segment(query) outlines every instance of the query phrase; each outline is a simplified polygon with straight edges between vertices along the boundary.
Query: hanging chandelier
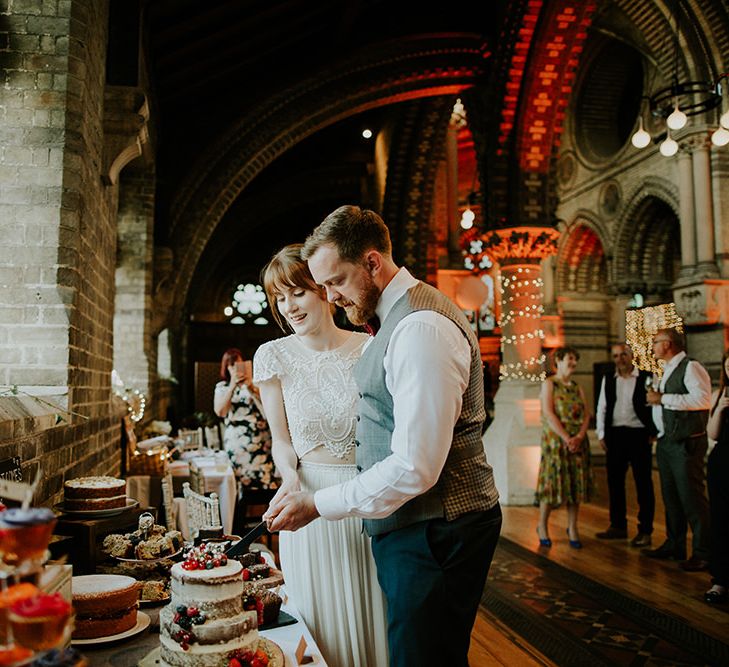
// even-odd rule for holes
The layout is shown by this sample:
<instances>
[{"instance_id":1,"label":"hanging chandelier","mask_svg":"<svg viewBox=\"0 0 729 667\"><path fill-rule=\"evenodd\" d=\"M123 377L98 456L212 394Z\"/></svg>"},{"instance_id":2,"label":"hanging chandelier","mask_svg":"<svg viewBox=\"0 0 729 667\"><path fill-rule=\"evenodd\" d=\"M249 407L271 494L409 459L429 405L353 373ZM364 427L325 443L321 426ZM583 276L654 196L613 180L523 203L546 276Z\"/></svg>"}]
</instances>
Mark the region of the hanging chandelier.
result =
<instances>
[{"instance_id":1,"label":"hanging chandelier","mask_svg":"<svg viewBox=\"0 0 729 667\"><path fill-rule=\"evenodd\" d=\"M723 73L716 81L678 81L680 39L679 14L679 0L675 0L674 8L674 52L672 82L669 86L659 89L650 96L642 98L648 101L649 110L653 117L665 119L666 128L665 137L659 147L660 153L668 158L678 152L678 145L671 133L685 128L689 117L705 113L719 107L722 102L722 82L728 75ZM729 143L729 110L719 118L719 127L712 133L711 142L717 146L723 146ZM639 118L639 129L631 136L631 142L636 148L643 149L651 143L652 137L643 127L643 105Z\"/></svg>"}]
</instances>

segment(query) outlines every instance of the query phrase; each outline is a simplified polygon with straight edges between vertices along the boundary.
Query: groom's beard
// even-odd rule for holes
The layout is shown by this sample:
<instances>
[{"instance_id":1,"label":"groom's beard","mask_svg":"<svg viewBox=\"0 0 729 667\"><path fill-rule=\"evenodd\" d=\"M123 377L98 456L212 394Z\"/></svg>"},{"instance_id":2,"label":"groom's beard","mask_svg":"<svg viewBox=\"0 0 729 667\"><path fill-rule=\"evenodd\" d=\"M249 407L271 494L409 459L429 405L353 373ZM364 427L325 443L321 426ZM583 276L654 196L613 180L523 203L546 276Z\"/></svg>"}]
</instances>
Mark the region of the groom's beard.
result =
<instances>
[{"instance_id":1,"label":"groom's beard","mask_svg":"<svg viewBox=\"0 0 729 667\"><path fill-rule=\"evenodd\" d=\"M352 301L345 304L341 302L337 304L343 307L350 322L355 325L361 326L367 323L375 314L375 310L380 297L380 292L369 275L365 273L365 283L356 302Z\"/></svg>"}]
</instances>

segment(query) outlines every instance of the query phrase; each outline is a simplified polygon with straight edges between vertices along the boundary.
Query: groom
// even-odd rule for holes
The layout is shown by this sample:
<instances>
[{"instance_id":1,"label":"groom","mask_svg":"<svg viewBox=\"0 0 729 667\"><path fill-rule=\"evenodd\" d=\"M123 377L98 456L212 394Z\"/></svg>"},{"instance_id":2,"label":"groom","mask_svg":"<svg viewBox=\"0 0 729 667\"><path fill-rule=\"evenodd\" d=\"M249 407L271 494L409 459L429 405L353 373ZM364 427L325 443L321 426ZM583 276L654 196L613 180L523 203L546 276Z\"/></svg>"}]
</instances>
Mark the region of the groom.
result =
<instances>
[{"instance_id":1,"label":"groom","mask_svg":"<svg viewBox=\"0 0 729 667\"><path fill-rule=\"evenodd\" d=\"M311 494L300 491L272 504L266 515L271 530L296 530L319 516L329 520L358 515L371 538L380 584L387 599L390 667L466 666L470 635L501 526L501 512L490 466L486 461L481 438L484 419L483 374L478 342L462 312L439 291L413 278L408 271L393 264L388 228L375 212L344 205L329 215L307 239L302 253L316 282L325 288L328 300L344 308L352 323L380 329L367 345L354 373L361 394L356 433L358 476L352 480Z\"/></svg>"}]
</instances>

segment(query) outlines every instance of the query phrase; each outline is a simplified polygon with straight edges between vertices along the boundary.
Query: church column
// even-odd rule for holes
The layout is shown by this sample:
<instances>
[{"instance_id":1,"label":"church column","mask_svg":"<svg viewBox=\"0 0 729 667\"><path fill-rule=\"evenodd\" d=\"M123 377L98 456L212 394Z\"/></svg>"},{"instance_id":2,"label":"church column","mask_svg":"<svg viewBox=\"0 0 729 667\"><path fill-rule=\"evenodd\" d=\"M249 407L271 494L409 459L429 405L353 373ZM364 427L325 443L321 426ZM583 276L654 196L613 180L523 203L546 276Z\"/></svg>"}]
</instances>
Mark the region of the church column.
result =
<instances>
[{"instance_id":1,"label":"church column","mask_svg":"<svg viewBox=\"0 0 729 667\"><path fill-rule=\"evenodd\" d=\"M692 276L696 265L696 238L694 192L692 166L692 158L690 150L682 146L678 156L679 186L680 214L681 264L680 274L681 278Z\"/></svg>"},{"instance_id":2,"label":"church column","mask_svg":"<svg viewBox=\"0 0 729 667\"><path fill-rule=\"evenodd\" d=\"M698 262L697 271L701 277L718 277L718 272L715 259L714 236L715 238L711 179L710 150L706 140L701 140L696 146L692 155L694 200L695 212L694 222L696 227L695 236L697 244L697 258Z\"/></svg>"},{"instance_id":3,"label":"church column","mask_svg":"<svg viewBox=\"0 0 729 667\"><path fill-rule=\"evenodd\" d=\"M460 238L461 230L459 225L458 204L458 151L457 138L458 128L449 123L446 136L446 177L447 183L446 187L448 236L448 254L451 267L460 267L462 262L462 255L460 247Z\"/></svg>"},{"instance_id":4,"label":"church column","mask_svg":"<svg viewBox=\"0 0 729 667\"><path fill-rule=\"evenodd\" d=\"M501 266L501 305L502 353L501 382L495 398L495 419L484 435L484 445L489 462L493 466L496 484L503 504L532 504L540 454L541 415L539 396L544 369L542 314L542 289L544 285L541 275L540 261L556 252L559 232L553 228L519 227L493 231L484 236L484 250L497 259Z\"/></svg>"}]
</instances>

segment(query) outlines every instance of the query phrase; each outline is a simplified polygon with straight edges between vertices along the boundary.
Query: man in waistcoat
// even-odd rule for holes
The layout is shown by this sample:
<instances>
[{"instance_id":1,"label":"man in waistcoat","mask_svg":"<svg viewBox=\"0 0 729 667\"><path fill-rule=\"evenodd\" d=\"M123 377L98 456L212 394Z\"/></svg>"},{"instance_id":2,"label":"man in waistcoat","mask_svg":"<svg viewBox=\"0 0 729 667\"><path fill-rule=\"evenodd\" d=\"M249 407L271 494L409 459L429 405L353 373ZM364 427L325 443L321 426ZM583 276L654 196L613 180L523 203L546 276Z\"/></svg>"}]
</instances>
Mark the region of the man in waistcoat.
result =
<instances>
[{"instance_id":1,"label":"man in waistcoat","mask_svg":"<svg viewBox=\"0 0 729 667\"><path fill-rule=\"evenodd\" d=\"M666 516L667 539L659 548L642 550L644 555L655 558L681 560L680 567L687 571L699 571L708 569L709 545L709 526L708 503L705 492L705 475L704 462L708 444L706 430L711 399L711 383L709 375L700 363L687 357L682 335L676 329L660 329L653 338L653 351L656 358L665 361L664 373L657 391L647 391L647 400L653 407L653 419L658 431L656 455ZM692 556L686 561L687 524L692 527Z\"/></svg>"},{"instance_id":2,"label":"man in waistcoat","mask_svg":"<svg viewBox=\"0 0 729 667\"><path fill-rule=\"evenodd\" d=\"M485 417L482 366L478 342L461 310L434 288L419 281L393 262L388 228L375 212L345 205L331 213L307 239L302 253L317 283L325 287L329 301L343 307L353 324L372 326L374 333L354 371L361 398L356 433L358 476L351 481L310 494L295 493L269 508L267 515L271 529L297 529L319 516L332 520L358 515L371 538L380 584L387 599L390 667L466 666L470 635L500 530L501 514L491 468L487 463L480 435Z\"/></svg>"},{"instance_id":3,"label":"man in waistcoat","mask_svg":"<svg viewBox=\"0 0 729 667\"><path fill-rule=\"evenodd\" d=\"M625 481L627 470L631 466L636 488L639 509L638 516L638 532L631 542L631 547L650 547L655 507L655 501L652 477L652 455L650 438L656 434L651 415L651 410L646 401L646 379L651 376L645 371L639 371L633 364L632 348L624 342L612 345L611 354L616 371L607 373L603 379L597 407L596 422L597 435L601 446L606 453L606 463L609 499L610 524L607 530L595 534L599 539L625 539L627 535L627 514Z\"/></svg>"}]
</instances>

